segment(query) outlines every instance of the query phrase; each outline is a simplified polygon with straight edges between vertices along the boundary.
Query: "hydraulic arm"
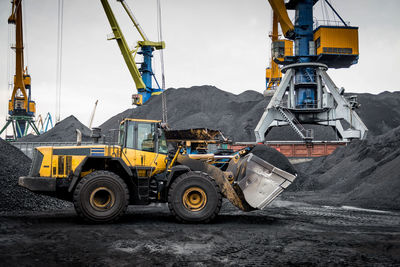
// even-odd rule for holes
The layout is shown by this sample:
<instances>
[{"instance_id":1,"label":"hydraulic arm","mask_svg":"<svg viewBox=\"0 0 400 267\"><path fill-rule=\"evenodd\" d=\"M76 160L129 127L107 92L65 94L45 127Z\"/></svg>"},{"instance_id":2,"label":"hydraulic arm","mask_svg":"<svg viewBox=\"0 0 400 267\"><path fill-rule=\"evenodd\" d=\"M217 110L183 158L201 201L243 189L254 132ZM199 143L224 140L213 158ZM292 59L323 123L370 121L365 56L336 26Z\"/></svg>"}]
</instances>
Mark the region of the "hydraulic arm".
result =
<instances>
[{"instance_id":1,"label":"hydraulic arm","mask_svg":"<svg viewBox=\"0 0 400 267\"><path fill-rule=\"evenodd\" d=\"M101 0L105 12L113 32L109 40L115 39L117 42L126 64L135 83L138 93L133 95L132 94L133 104L137 105L141 105L148 101L152 95L156 95L162 93L162 89L155 78L152 68L152 63L153 51L165 48L165 42L155 42L149 41L133 14L124 0L117 0L121 3L143 40L137 42L135 49L131 51L121 30L110 6L108 0ZM140 68L137 67L135 59L136 54L141 54L143 57L143 61L140 65ZM152 83L153 76L157 84L157 88L153 88Z\"/></svg>"}]
</instances>

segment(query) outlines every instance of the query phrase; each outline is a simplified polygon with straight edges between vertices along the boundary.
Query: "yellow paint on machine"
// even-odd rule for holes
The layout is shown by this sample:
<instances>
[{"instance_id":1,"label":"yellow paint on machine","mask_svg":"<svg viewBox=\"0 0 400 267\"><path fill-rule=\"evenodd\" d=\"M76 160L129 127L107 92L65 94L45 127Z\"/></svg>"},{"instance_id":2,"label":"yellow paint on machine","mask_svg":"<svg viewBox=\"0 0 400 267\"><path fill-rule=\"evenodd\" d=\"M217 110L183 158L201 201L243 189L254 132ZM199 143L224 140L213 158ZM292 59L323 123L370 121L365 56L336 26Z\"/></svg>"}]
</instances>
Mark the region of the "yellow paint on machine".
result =
<instances>
[{"instance_id":1,"label":"yellow paint on machine","mask_svg":"<svg viewBox=\"0 0 400 267\"><path fill-rule=\"evenodd\" d=\"M121 152L120 146L107 146L103 145L101 146L57 147L37 147L38 151L44 154L40 170L40 177L67 178L71 171L73 172L86 157L86 155L53 155L53 149L73 149L82 148L97 149L101 148L104 149L104 156L117 157L121 157L126 164L131 167L147 167L151 168L148 174L150 176L163 172L166 168L166 155L149 152L133 149L126 148Z\"/></svg>"},{"instance_id":2,"label":"yellow paint on machine","mask_svg":"<svg viewBox=\"0 0 400 267\"><path fill-rule=\"evenodd\" d=\"M121 158L128 166L145 167L152 167L151 171L151 175L157 174L163 172L166 168L166 160L167 156L163 154L157 154L153 152L149 152L138 150L126 148L123 151Z\"/></svg>"},{"instance_id":3,"label":"yellow paint on machine","mask_svg":"<svg viewBox=\"0 0 400 267\"><path fill-rule=\"evenodd\" d=\"M316 55L325 54L340 54L359 55L358 27L346 27L320 26L314 33L314 40L316 47Z\"/></svg>"}]
</instances>

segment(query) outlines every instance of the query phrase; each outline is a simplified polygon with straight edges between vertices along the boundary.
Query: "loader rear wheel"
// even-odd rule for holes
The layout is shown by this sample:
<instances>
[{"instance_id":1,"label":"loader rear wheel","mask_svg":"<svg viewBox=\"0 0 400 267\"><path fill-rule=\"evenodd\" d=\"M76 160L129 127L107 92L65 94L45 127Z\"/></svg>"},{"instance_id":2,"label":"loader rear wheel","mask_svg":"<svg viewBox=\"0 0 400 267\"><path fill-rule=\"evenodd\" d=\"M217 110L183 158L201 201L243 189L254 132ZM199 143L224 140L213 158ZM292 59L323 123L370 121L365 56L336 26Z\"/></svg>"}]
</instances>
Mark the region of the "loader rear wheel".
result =
<instances>
[{"instance_id":1,"label":"loader rear wheel","mask_svg":"<svg viewBox=\"0 0 400 267\"><path fill-rule=\"evenodd\" d=\"M205 173L195 171L197 172L190 172L180 175L172 184L169 190L168 199L169 208L172 214L181 222L206 223L214 219L219 212L222 202L222 195L219 187L211 177Z\"/></svg>"},{"instance_id":2,"label":"loader rear wheel","mask_svg":"<svg viewBox=\"0 0 400 267\"><path fill-rule=\"evenodd\" d=\"M118 176L112 172L102 171L97 171L91 173L83 178L78 184L73 195L73 201L75 209L78 215L86 221L93 223L107 223L115 221L121 217L126 211L129 201L129 191L125 182Z\"/></svg>"}]
</instances>

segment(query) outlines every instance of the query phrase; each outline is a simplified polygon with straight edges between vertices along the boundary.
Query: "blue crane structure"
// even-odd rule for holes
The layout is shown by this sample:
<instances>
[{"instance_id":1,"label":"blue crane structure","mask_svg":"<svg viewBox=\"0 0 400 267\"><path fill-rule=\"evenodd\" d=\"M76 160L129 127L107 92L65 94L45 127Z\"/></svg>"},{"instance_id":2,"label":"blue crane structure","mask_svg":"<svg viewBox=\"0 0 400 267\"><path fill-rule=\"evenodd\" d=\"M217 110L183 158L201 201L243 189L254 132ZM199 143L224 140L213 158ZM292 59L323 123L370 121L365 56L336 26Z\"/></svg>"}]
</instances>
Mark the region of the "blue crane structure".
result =
<instances>
[{"instance_id":1,"label":"blue crane structure","mask_svg":"<svg viewBox=\"0 0 400 267\"><path fill-rule=\"evenodd\" d=\"M116 0L121 3L127 14L136 28L143 40L137 42L135 49L131 50L128 45L126 40L120 28L113 12L107 0L101 0L105 12L113 32L109 40L116 40L126 64L135 83L138 93L132 95L133 104L137 105L141 105L148 101L151 96L161 94L164 90L160 86L153 72L152 63L153 54L154 50L160 50L165 48L165 44L163 41L157 42L153 42L149 40L140 26L137 20L130 9L125 0ZM140 68L136 67L135 56L138 54L143 56L143 62L140 63ZM152 82L153 77L158 87L153 87Z\"/></svg>"},{"instance_id":2,"label":"blue crane structure","mask_svg":"<svg viewBox=\"0 0 400 267\"><path fill-rule=\"evenodd\" d=\"M304 141L309 142L313 140L315 134L310 130L305 128L303 124L315 124L333 127L339 139L346 141L353 139L365 139L368 129L354 110L359 106L354 96L350 98L344 96L344 89L336 86L326 72L330 68L347 68L358 62L358 28L349 26L340 16L327 0L320 0L325 1L338 17L343 25L326 25L315 27L313 8L318 0L290 0L286 3L282 0L268 0L279 21L284 37L294 43L294 54L288 52L284 42L273 42L272 47L273 60L283 66L281 70L285 75L262 116L255 130L257 142L265 141L266 136L273 127L289 125ZM287 10L295 10L295 21L294 26L289 18Z\"/></svg>"}]
</instances>

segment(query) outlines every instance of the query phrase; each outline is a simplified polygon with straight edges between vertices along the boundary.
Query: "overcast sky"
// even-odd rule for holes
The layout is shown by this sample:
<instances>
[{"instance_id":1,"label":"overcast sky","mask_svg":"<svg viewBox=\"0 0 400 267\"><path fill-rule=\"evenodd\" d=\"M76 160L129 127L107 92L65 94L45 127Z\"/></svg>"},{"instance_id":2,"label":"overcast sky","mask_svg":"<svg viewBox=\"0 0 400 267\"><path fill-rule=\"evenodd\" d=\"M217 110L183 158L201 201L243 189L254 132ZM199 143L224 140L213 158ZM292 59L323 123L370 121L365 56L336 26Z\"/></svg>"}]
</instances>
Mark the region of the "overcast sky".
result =
<instances>
[{"instance_id":1,"label":"overcast sky","mask_svg":"<svg viewBox=\"0 0 400 267\"><path fill-rule=\"evenodd\" d=\"M165 56L166 87L189 87L195 85L213 85L223 90L237 94L247 90L254 90L262 93L265 88L265 68L268 64L270 51L271 11L267 0L162 0L163 34L166 43ZM64 0L64 13L61 118L74 115L86 125L95 102L99 100L94 126L99 125L111 116L131 107L131 95L136 92L134 84L115 41L107 41L106 37L111 30L99 0ZM400 24L400 1L396 0L330 0L340 15L353 26L359 26L360 54L359 64L348 69L332 70L328 72L338 86L342 86L351 92L366 92L375 94L385 91L398 91L398 67L395 63L400 61L400 39L398 35ZM57 45L57 0L24 0L25 42L28 69L32 77L32 95L37 104L37 114L46 114L49 110L55 118L56 57ZM4 124L7 111L7 103L11 93L8 86L8 55L14 60L14 53L9 53L9 27L7 23L11 8L10 0L0 0L0 125ZM150 40L157 41L157 9L156 0L126 0L136 16ZM129 43L133 47L139 36L118 2L110 0L111 5ZM320 4L315 5L315 15L320 19ZM157 53L155 74L159 74L159 58Z\"/></svg>"}]
</instances>

